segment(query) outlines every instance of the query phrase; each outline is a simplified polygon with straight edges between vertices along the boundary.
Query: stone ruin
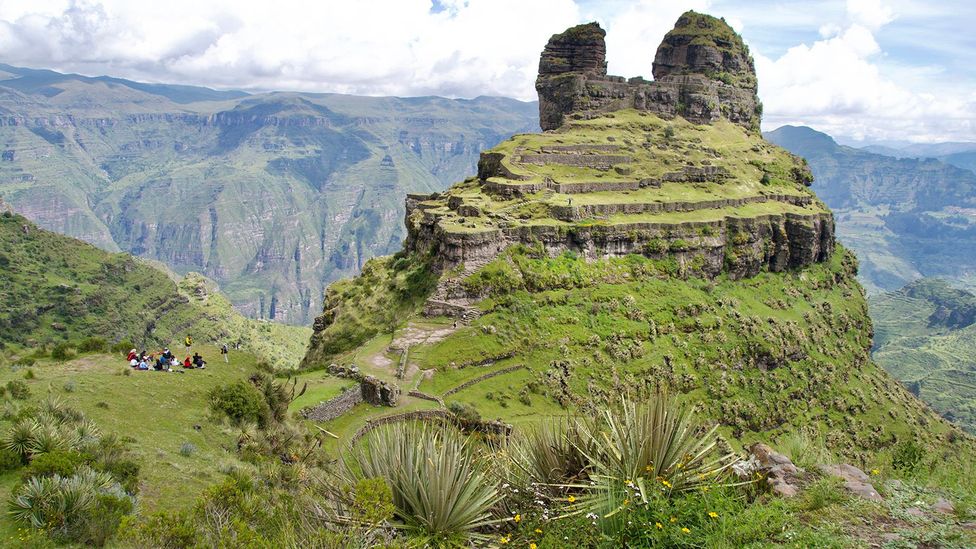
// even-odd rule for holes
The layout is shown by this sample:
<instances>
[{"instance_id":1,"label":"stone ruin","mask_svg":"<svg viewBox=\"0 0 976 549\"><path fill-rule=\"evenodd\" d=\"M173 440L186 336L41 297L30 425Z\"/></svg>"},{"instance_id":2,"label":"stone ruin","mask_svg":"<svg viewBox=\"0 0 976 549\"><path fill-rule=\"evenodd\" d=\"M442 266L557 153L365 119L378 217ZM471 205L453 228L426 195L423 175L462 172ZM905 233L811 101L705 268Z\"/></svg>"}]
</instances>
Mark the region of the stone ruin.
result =
<instances>
[{"instance_id":1,"label":"stone ruin","mask_svg":"<svg viewBox=\"0 0 976 549\"><path fill-rule=\"evenodd\" d=\"M542 54L536 86L539 96L540 124L543 130L554 130L563 125L564 118L570 115L583 118L628 108L649 111L666 118L678 115L698 124L711 123L723 116L733 122L758 131L762 108L757 96L757 83L753 60L741 38L722 20L693 12L683 14L657 49L653 64L653 82L640 77L626 78L607 74L605 31L596 23L583 24L551 37Z\"/></svg>"}]
</instances>

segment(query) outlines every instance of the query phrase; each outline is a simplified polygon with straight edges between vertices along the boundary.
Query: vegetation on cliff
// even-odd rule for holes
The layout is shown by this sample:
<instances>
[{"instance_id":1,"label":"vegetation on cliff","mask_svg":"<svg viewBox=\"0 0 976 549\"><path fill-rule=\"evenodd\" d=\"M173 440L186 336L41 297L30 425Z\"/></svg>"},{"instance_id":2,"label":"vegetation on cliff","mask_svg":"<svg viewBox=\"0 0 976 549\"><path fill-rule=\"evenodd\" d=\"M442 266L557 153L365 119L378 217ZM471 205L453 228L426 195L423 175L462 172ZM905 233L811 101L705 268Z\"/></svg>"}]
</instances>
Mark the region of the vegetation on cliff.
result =
<instances>
[{"instance_id":1,"label":"vegetation on cliff","mask_svg":"<svg viewBox=\"0 0 976 549\"><path fill-rule=\"evenodd\" d=\"M0 262L4 275L0 281L0 345L8 347L6 354L24 358L49 356L57 347L63 350L105 351L114 346L150 349L175 344L188 334L201 343L216 344L225 343L233 348L240 347L260 355L270 364L280 367L295 367L304 352L309 333L307 329L244 319L211 282L193 272L176 283L163 272L128 254L112 254L75 239L41 229L23 217L8 213L0 214Z\"/></svg>"}]
</instances>

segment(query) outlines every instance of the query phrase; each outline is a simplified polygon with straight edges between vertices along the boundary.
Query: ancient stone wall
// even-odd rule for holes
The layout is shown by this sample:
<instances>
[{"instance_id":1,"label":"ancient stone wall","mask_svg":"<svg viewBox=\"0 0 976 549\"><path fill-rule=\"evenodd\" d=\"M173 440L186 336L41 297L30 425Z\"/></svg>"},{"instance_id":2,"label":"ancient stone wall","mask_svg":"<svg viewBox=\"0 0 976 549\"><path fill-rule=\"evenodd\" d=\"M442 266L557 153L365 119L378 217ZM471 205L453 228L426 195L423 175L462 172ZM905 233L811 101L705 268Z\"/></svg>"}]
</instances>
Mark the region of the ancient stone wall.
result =
<instances>
[{"instance_id":1,"label":"ancient stone wall","mask_svg":"<svg viewBox=\"0 0 976 549\"><path fill-rule=\"evenodd\" d=\"M304 418L321 422L330 421L343 415L363 401L362 392L358 385L348 389L336 397L318 405L301 410L301 414Z\"/></svg>"},{"instance_id":2,"label":"ancient stone wall","mask_svg":"<svg viewBox=\"0 0 976 549\"><path fill-rule=\"evenodd\" d=\"M601 113L630 108L652 112L666 118L678 115L696 123L712 123L721 117L758 131L761 109L756 93L757 87L753 61L741 39L724 21L705 15L689 12L679 18L673 30L668 33L655 54L653 68L654 81L648 81L640 77L628 79L606 75L604 32L597 23L581 25L551 37L541 56L536 88L539 94L540 124L545 131L561 127L567 117L587 118Z\"/></svg>"}]
</instances>

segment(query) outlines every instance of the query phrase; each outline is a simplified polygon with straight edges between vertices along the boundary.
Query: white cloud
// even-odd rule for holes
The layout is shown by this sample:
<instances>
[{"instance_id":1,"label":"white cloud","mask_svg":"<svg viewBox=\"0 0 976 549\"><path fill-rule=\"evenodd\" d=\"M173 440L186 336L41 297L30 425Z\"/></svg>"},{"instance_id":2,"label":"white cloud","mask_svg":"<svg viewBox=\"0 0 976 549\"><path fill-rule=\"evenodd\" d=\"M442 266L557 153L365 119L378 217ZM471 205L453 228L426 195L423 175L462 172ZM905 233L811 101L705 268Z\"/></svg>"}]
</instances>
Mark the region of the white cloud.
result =
<instances>
[{"instance_id":1,"label":"white cloud","mask_svg":"<svg viewBox=\"0 0 976 549\"><path fill-rule=\"evenodd\" d=\"M436 10L430 0L398 0L350 2L171 0L164 2L134 2L123 0L22 2L14 0L0 6L0 54L6 62L159 81L171 81L250 89L284 89L374 94L506 95L534 99L533 81L539 53L550 35L578 22L579 12L573 0L449 0L438 3L446 9Z\"/></svg>"},{"instance_id":2,"label":"white cloud","mask_svg":"<svg viewBox=\"0 0 976 549\"><path fill-rule=\"evenodd\" d=\"M764 127L773 128L786 123L810 125L828 133L860 139L907 138L918 140L973 139L976 128L973 100L949 87L940 87L933 71L930 67L886 69L883 52L874 35L880 26L893 20L893 13L878 1L857 2L852 0L847 4L851 23L844 28L828 23L821 27L822 40L793 47L777 59L756 55L761 97L765 105Z\"/></svg>"},{"instance_id":3,"label":"white cloud","mask_svg":"<svg viewBox=\"0 0 976 549\"><path fill-rule=\"evenodd\" d=\"M607 41L610 74L650 77L656 47L681 13L689 9L724 15L735 29L777 44L771 56L753 44L768 127L795 122L850 136L973 140L976 130L972 74L931 63L924 66L886 56L879 41L887 29L898 27L903 52L945 43L945 59L961 59L969 42L931 39L933 20L953 28L955 8L921 9L906 0L834 0L811 10L807 2L747 2L743 0L642 0L614 2L577 0L363 0L357 2L284 0L168 0L159 3L124 0L0 0L0 61L16 65L154 81L258 90L270 89L384 95L508 96L535 100L534 82L540 53L549 36L577 23L597 19L608 30ZM796 34L805 32L809 43L797 44ZM906 28L907 20L925 22Z\"/></svg>"},{"instance_id":4,"label":"white cloud","mask_svg":"<svg viewBox=\"0 0 976 549\"><path fill-rule=\"evenodd\" d=\"M644 0L617 11L609 18L601 22L607 30L607 56L609 73L626 77L641 76L651 79L652 65L657 48L666 33L673 28L676 21L681 14L690 9L702 12L708 11L710 0L693 0L681 3L663 0Z\"/></svg>"},{"instance_id":5,"label":"white cloud","mask_svg":"<svg viewBox=\"0 0 976 549\"><path fill-rule=\"evenodd\" d=\"M883 4L882 0L848 0L847 5L847 11L853 21L857 23L868 27L875 30L893 21L895 17L893 10L888 6Z\"/></svg>"}]
</instances>

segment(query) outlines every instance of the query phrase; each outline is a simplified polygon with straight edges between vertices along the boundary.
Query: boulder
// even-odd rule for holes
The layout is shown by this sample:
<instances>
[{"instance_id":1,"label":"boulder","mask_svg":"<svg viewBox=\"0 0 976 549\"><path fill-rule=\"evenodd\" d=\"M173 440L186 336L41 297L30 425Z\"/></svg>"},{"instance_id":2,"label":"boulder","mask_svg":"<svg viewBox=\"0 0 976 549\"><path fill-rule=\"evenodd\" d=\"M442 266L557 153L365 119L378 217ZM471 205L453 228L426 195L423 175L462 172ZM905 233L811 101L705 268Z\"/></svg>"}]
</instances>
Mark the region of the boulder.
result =
<instances>
[{"instance_id":1,"label":"boulder","mask_svg":"<svg viewBox=\"0 0 976 549\"><path fill-rule=\"evenodd\" d=\"M805 472L800 468L796 467L788 457L775 451L767 445L760 443L755 443L748 448L750 455L749 459L735 469L737 475L744 479L752 477L754 473L759 473L764 476L773 493L782 497L792 497L799 493L801 486L801 477Z\"/></svg>"},{"instance_id":2,"label":"boulder","mask_svg":"<svg viewBox=\"0 0 976 549\"><path fill-rule=\"evenodd\" d=\"M400 388L395 384L383 381L373 376L367 376L361 380L360 385L362 396L362 400L372 405L377 406L381 405L395 407L398 403L400 395Z\"/></svg>"},{"instance_id":3,"label":"boulder","mask_svg":"<svg viewBox=\"0 0 976 549\"><path fill-rule=\"evenodd\" d=\"M879 502L883 501L882 497L870 482L870 477L861 470L849 464L837 464L835 465L819 465L818 468L823 474L842 480L845 488L849 493L867 500Z\"/></svg>"}]
</instances>

